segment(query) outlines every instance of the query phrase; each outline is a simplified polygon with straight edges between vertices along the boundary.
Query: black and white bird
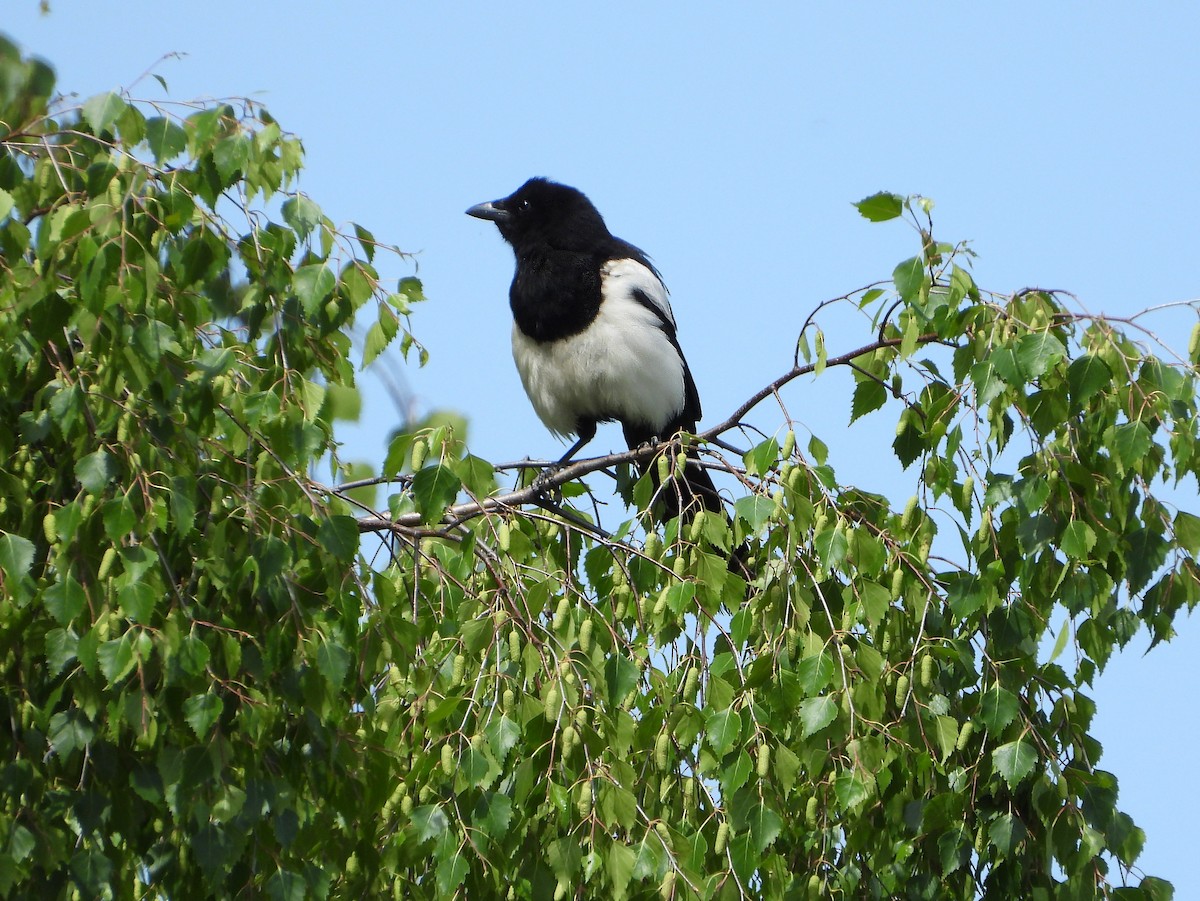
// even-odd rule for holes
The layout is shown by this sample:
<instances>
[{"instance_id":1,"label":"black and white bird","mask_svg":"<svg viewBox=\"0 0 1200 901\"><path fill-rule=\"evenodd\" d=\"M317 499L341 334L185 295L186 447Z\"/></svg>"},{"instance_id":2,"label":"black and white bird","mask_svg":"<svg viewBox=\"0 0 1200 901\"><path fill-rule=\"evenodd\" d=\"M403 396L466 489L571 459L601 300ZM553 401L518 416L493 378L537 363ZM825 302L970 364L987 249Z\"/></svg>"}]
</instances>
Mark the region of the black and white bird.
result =
<instances>
[{"instance_id":1,"label":"black and white bird","mask_svg":"<svg viewBox=\"0 0 1200 901\"><path fill-rule=\"evenodd\" d=\"M532 178L508 197L470 207L467 215L493 221L516 255L516 268L509 295L514 321L511 346L522 383L540 419L557 437L578 437L559 463L567 461L595 436L598 422L618 421L630 448L672 437L677 431L694 432L701 413L700 397L676 335L676 323L661 276L643 251L611 234L596 207L577 189L542 178ZM723 510L722 502L707 471L693 458L673 483L656 492L666 518L695 509Z\"/></svg>"}]
</instances>

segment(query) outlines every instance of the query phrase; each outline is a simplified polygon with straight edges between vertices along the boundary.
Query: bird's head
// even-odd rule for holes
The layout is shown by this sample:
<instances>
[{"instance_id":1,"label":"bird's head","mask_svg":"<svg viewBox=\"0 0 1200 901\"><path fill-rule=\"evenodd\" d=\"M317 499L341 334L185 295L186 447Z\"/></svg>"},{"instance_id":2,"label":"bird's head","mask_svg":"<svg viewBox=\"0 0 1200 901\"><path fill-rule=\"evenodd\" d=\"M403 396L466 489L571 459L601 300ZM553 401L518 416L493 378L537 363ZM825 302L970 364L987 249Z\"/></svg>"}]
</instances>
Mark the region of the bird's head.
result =
<instances>
[{"instance_id":1,"label":"bird's head","mask_svg":"<svg viewBox=\"0 0 1200 901\"><path fill-rule=\"evenodd\" d=\"M612 238L600 214L588 198L577 189L542 178L532 178L506 198L479 204L467 210L467 214L477 218L494 221L504 239L519 253L541 247L550 249L587 252Z\"/></svg>"}]
</instances>

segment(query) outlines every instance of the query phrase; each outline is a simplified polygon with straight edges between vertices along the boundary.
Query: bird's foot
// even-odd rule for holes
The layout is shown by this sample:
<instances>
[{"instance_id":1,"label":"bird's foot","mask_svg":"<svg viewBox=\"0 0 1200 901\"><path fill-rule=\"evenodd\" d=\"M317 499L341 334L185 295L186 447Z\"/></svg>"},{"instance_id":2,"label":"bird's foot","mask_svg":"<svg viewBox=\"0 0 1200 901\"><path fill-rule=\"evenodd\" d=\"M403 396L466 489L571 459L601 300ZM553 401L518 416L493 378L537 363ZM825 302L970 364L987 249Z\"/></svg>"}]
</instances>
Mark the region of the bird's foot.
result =
<instances>
[{"instance_id":1,"label":"bird's foot","mask_svg":"<svg viewBox=\"0 0 1200 901\"><path fill-rule=\"evenodd\" d=\"M556 462L544 466L531 482L530 487L534 492L540 495L546 495L556 489L550 484L555 474L563 468L565 464L561 462Z\"/></svg>"}]
</instances>

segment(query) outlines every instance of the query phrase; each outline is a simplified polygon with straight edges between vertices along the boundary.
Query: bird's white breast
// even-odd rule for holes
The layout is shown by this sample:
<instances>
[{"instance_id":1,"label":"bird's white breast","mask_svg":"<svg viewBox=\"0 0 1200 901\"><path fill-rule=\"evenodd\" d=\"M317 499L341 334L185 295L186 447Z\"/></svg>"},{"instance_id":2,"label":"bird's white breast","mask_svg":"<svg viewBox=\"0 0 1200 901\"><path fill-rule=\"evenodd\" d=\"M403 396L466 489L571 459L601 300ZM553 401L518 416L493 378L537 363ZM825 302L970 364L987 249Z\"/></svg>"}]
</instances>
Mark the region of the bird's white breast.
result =
<instances>
[{"instance_id":1,"label":"bird's white breast","mask_svg":"<svg viewBox=\"0 0 1200 901\"><path fill-rule=\"evenodd\" d=\"M662 283L642 264L626 260L606 265L603 298L596 319L580 333L555 341L541 342L529 338L514 324L512 339L514 358L525 389L541 421L558 436L574 434L578 418L615 419L643 424L654 430L666 427L683 409L685 402L684 362L660 326L660 316L633 297L633 289L640 289L669 319L671 315Z\"/></svg>"}]
</instances>

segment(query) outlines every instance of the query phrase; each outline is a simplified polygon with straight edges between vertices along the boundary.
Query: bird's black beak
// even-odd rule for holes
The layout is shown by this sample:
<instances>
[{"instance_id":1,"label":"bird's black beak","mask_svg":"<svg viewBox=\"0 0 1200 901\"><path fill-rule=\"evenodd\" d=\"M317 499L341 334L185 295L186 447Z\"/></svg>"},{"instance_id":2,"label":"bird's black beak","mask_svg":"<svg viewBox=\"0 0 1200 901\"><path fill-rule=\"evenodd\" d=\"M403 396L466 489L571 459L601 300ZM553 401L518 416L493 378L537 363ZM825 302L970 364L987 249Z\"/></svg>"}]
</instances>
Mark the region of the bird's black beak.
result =
<instances>
[{"instance_id":1,"label":"bird's black beak","mask_svg":"<svg viewBox=\"0 0 1200 901\"><path fill-rule=\"evenodd\" d=\"M498 223L502 223L507 221L511 215L509 211L497 205L498 202L493 201L478 204L468 209L466 214L476 218L494 221Z\"/></svg>"}]
</instances>

